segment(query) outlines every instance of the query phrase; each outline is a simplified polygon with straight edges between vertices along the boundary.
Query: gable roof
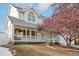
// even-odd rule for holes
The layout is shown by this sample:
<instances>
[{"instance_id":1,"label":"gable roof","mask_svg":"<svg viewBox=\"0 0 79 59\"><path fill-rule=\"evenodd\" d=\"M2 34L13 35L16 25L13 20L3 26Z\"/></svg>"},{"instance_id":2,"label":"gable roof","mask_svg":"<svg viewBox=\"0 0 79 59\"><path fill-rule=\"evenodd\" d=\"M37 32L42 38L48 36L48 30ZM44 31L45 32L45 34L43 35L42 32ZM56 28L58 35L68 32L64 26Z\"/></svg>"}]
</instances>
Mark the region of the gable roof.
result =
<instances>
[{"instance_id":1,"label":"gable roof","mask_svg":"<svg viewBox=\"0 0 79 59\"><path fill-rule=\"evenodd\" d=\"M46 19L48 18L42 15L40 15L40 14L37 10L36 8L32 7L27 7L25 3L20 3L22 4L15 3L17 4L13 3L15 4L10 4L13 6L18 9L22 10L24 13L27 8L27 11L31 9L32 10L35 12L38 17L44 20L45 19Z\"/></svg>"},{"instance_id":2,"label":"gable roof","mask_svg":"<svg viewBox=\"0 0 79 59\"><path fill-rule=\"evenodd\" d=\"M12 24L15 25L27 27L36 28L38 26L35 24L26 22L23 20L16 18L12 16L8 16Z\"/></svg>"}]
</instances>

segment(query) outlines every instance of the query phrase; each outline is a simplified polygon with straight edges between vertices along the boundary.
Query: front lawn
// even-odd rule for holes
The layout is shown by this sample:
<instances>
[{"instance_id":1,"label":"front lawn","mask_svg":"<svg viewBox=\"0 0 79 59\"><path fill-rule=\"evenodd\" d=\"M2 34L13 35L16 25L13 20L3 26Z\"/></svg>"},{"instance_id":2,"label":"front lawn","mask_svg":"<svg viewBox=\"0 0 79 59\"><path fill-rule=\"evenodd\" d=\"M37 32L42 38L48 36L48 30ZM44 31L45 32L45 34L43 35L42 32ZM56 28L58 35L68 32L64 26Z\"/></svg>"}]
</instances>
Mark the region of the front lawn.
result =
<instances>
[{"instance_id":1,"label":"front lawn","mask_svg":"<svg viewBox=\"0 0 79 59\"><path fill-rule=\"evenodd\" d=\"M79 56L79 50L69 48L63 47L57 45L49 46L45 44L22 44L18 45L15 45L11 46L11 48L16 50L16 56L64 56L62 55L67 56Z\"/></svg>"}]
</instances>

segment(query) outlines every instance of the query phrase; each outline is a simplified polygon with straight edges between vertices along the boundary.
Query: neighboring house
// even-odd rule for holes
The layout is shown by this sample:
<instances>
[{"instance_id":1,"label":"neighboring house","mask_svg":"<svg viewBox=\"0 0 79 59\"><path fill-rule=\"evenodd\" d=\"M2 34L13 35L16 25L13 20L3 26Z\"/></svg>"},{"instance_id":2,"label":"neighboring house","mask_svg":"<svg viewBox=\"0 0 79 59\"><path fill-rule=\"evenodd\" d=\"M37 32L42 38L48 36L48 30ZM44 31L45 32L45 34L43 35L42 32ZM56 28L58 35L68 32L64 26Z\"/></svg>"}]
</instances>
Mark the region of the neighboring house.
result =
<instances>
[{"instance_id":1,"label":"neighboring house","mask_svg":"<svg viewBox=\"0 0 79 59\"><path fill-rule=\"evenodd\" d=\"M5 32L0 32L0 45L4 45L9 43L10 41L9 37L8 36Z\"/></svg>"},{"instance_id":2,"label":"neighboring house","mask_svg":"<svg viewBox=\"0 0 79 59\"><path fill-rule=\"evenodd\" d=\"M38 23L42 23L44 19L45 19L47 18L41 15L39 15L39 12L34 8L28 7L28 8L23 6L20 4L10 4L7 17L6 16L5 27L6 33L7 33L12 42L46 42L47 40L52 38L52 32L47 30L46 30L42 32L38 31L37 29L37 25Z\"/></svg>"}]
</instances>

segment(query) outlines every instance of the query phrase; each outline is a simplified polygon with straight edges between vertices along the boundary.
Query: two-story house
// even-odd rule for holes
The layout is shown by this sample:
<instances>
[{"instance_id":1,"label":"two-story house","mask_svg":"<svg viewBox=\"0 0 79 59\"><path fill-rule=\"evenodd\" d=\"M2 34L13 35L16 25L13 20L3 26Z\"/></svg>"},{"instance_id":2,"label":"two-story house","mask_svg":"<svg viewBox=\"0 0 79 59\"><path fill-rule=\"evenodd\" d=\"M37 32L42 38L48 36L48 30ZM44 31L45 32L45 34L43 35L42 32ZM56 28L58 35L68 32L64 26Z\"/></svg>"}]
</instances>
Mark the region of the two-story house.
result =
<instances>
[{"instance_id":1,"label":"two-story house","mask_svg":"<svg viewBox=\"0 0 79 59\"><path fill-rule=\"evenodd\" d=\"M47 30L46 30L42 32L38 31L37 29L37 25L38 23L42 23L44 19L45 19L47 18L43 16L39 14L39 13L35 8L31 8L31 7L26 8L26 6L22 6L21 4L17 5L19 4L10 4L8 11L8 14L6 18L5 25L6 29L5 27L6 32L13 43L14 42L46 42L47 40L52 38L52 32Z\"/></svg>"}]
</instances>

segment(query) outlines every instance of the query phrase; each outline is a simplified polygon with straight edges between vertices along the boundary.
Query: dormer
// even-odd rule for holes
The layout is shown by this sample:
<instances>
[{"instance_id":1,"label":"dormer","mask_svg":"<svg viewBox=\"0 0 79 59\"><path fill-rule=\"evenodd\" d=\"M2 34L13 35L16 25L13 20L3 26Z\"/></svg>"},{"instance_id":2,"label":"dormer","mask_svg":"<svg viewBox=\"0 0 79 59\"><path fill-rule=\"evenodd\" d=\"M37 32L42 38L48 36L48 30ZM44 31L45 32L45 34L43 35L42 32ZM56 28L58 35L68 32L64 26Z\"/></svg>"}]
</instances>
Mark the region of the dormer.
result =
<instances>
[{"instance_id":1,"label":"dormer","mask_svg":"<svg viewBox=\"0 0 79 59\"><path fill-rule=\"evenodd\" d=\"M29 8L25 13L25 21L33 23L36 23L37 17L37 16L33 9L31 8Z\"/></svg>"}]
</instances>

